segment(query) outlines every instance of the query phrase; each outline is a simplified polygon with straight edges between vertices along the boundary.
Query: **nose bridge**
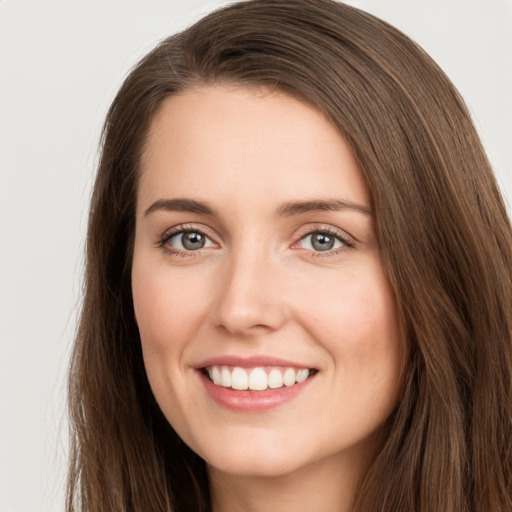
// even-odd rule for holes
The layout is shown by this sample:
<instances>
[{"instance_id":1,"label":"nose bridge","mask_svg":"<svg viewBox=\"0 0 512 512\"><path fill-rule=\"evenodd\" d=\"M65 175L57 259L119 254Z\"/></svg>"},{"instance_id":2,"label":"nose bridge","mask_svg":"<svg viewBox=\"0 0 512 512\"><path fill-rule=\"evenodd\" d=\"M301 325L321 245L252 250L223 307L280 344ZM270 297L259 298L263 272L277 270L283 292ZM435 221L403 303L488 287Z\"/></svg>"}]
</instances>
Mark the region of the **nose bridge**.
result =
<instances>
[{"instance_id":1,"label":"nose bridge","mask_svg":"<svg viewBox=\"0 0 512 512\"><path fill-rule=\"evenodd\" d=\"M246 335L263 328L270 330L278 329L285 319L285 306L284 299L277 288L279 265L271 255L266 244L261 243L246 243L231 252L225 263L225 268L219 283L218 296L214 313L216 325L236 335Z\"/></svg>"}]
</instances>

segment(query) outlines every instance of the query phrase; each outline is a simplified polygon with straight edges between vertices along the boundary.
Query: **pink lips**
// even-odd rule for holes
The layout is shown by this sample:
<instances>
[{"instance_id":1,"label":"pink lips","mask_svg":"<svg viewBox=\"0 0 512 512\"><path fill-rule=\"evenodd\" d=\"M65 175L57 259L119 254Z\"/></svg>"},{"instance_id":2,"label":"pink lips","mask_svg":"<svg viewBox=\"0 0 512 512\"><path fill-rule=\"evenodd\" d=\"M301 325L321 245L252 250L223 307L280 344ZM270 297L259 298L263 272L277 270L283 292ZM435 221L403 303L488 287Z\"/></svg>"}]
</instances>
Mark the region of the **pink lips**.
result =
<instances>
[{"instance_id":1,"label":"pink lips","mask_svg":"<svg viewBox=\"0 0 512 512\"><path fill-rule=\"evenodd\" d=\"M218 356L207 359L196 366L198 369L216 365L223 366L236 366L248 368L250 367L265 366L277 366L290 367L305 368L309 366L292 361L279 358L264 356L238 357L239 356Z\"/></svg>"},{"instance_id":2,"label":"pink lips","mask_svg":"<svg viewBox=\"0 0 512 512\"><path fill-rule=\"evenodd\" d=\"M283 387L261 391L255 391L247 390L241 391L216 385L205 375L204 368L211 366L226 366L247 368L275 366L286 367L307 368L307 365L283 359L263 356L255 356L247 358L232 356L221 356L207 359L196 366L197 374L204 388L209 396L220 405L234 411L260 412L280 406L294 399L308 386L314 377L314 375L303 382L297 383L289 387Z\"/></svg>"}]
</instances>

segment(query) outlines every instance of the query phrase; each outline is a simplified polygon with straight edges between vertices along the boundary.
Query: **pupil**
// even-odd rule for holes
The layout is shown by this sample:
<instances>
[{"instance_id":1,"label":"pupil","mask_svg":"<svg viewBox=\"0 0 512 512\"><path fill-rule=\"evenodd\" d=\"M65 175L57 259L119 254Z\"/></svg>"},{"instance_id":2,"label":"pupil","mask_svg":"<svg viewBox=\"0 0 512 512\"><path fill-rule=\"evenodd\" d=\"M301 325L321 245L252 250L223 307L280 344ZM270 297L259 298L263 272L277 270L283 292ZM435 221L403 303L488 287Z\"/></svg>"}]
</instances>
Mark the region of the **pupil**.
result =
<instances>
[{"instance_id":1,"label":"pupil","mask_svg":"<svg viewBox=\"0 0 512 512\"><path fill-rule=\"evenodd\" d=\"M323 233L317 233L312 235L312 245L315 250L322 251L330 250L334 244L334 237Z\"/></svg>"},{"instance_id":2,"label":"pupil","mask_svg":"<svg viewBox=\"0 0 512 512\"><path fill-rule=\"evenodd\" d=\"M195 232L191 232L187 233L184 233L182 237L182 243L185 248L189 250L197 250L203 247L205 242L204 237L202 234Z\"/></svg>"}]
</instances>

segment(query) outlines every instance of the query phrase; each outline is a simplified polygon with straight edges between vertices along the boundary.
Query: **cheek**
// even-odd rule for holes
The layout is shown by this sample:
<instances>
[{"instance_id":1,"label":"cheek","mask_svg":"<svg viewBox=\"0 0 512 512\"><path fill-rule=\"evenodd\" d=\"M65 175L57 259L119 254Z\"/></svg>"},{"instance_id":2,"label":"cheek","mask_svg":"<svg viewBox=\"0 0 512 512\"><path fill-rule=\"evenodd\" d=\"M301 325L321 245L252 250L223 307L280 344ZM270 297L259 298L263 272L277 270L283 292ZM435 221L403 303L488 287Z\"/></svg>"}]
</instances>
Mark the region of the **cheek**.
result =
<instances>
[{"instance_id":1,"label":"cheek","mask_svg":"<svg viewBox=\"0 0 512 512\"><path fill-rule=\"evenodd\" d=\"M310 311L311 325L316 325L330 338L340 337L345 340L357 340L363 333L396 332L397 317L394 296L386 278L381 272L374 272L368 271L353 274L328 281L313 290L309 288L308 293L304 293L304 309ZM378 344L380 336L368 338L367 343L374 342Z\"/></svg>"},{"instance_id":2,"label":"cheek","mask_svg":"<svg viewBox=\"0 0 512 512\"><path fill-rule=\"evenodd\" d=\"M184 406L191 401L182 397L187 397L187 389L180 376L186 374L187 351L202 322L202 311L208 309L203 298L208 295L198 289L199 279L192 283L179 278L179 273L169 271L168 267L160 266L148 270L146 266L138 267L135 260L132 272L132 288L134 307L140 335L145 369L154 396L162 411L174 428L187 433L186 422L188 411Z\"/></svg>"},{"instance_id":3,"label":"cheek","mask_svg":"<svg viewBox=\"0 0 512 512\"><path fill-rule=\"evenodd\" d=\"M138 267L135 260L132 272L132 289L135 313L140 335L145 365L148 376L153 387L161 380L168 378L169 369L180 367L183 363L183 354L186 350L187 346L198 330L205 312L209 309L205 301L208 296L204 289L200 290L200 279L195 279L191 284L190 280L180 279L179 273L172 273L164 266L149 271L144 268Z\"/></svg>"},{"instance_id":4,"label":"cheek","mask_svg":"<svg viewBox=\"0 0 512 512\"><path fill-rule=\"evenodd\" d=\"M200 320L202 315L207 308L206 300L209 295L205 281L196 275L193 279L182 277L179 272L171 272L163 264L160 268L150 271L140 268L134 263L132 274L132 289L135 313L143 341L149 339L168 345L173 338L177 341L186 337L188 331L194 331L194 327Z\"/></svg>"},{"instance_id":5,"label":"cheek","mask_svg":"<svg viewBox=\"0 0 512 512\"><path fill-rule=\"evenodd\" d=\"M386 388L395 387L400 370L401 360L401 347L395 298L390 285L380 265L366 265L361 272L356 271L343 275L337 280L333 279L311 293L304 295L303 311L309 311L309 315L303 315L305 329L322 345L330 355L333 363L340 371L336 374L345 379L350 376L349 382L362 384L362 380L369 387L377 387L377 384L386 382Z\"/></svg>"}]
</instances>

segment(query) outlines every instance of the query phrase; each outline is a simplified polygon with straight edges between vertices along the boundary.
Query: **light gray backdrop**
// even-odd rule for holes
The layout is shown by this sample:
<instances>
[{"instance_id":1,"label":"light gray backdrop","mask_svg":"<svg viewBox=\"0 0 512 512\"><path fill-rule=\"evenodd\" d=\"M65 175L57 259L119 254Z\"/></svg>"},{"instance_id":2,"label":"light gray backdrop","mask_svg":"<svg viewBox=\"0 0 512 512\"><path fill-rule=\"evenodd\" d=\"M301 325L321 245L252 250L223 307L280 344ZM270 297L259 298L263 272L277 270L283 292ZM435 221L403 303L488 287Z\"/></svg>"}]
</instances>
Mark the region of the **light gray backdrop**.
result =
<instances>
[{"instance_id":1,"label":"light gray backdrop","mask_svg":"<svg viewBox=\"0 0 512 512\"><path fill-rule=\"evenodd\" d=\"M80 295L81 258L90 185L97 158L97 145L101 123L109 104L129 68L160 39L184 27L213 8L228 2L197 0L148 0L144 2L103 0L0 0L0 437L0 512L62 511L67 438L66 433L64 381ZM353 0L348 2L390 21L422 45L446 71L466 98L508 198L512 197L512 0Z\"/></svg>"}]
</instances>

